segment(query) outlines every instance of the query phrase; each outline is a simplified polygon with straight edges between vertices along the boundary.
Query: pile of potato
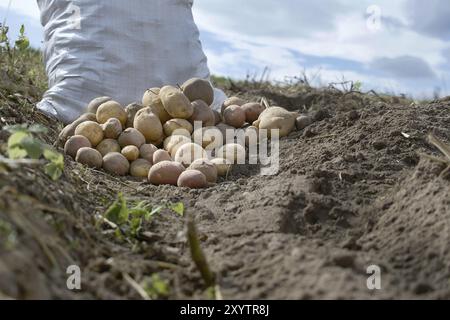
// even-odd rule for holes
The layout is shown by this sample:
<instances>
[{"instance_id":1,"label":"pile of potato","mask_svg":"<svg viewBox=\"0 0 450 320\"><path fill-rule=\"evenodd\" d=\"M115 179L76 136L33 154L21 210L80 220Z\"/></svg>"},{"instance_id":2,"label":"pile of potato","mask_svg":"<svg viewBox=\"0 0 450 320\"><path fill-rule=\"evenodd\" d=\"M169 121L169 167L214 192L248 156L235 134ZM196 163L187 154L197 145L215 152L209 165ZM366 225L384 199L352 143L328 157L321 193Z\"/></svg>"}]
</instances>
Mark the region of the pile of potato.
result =
<instances>
[{"instance_id":1,"label":"pile of potato","mask_svg":"<svg viewBox=\"0 0 450 320\"><path fill-rule=\"evenodd\" d=\"M224 102L220 113L210 107L214 99L214 92L210 83L202 79L195 78L189 80L179 88L171 86L150 89L145 92L141 104L135 103L129 105L125 108L117 102L108 97L99 97L90 102L85 113L62 130L59 138L64 144L64 152L78 162L93 168L102 168L109 173L123 176L128 175L146 179L154 185L168 184L192 188L203 188L215 183L219 176L224 176L240 156L245 158L246 152L244 145L234 143L219 145L207 133L218 129L225 137L225 130L244 128L243 130L280 129L280 137L288 135L295 128L297 115L279 107L267 108L258 103L249 103L237 97L231 97ZM202 121L201 132L194 132L194 121ZM201 134L201 145L193 142L194 134ZM216 150L213 158L208 158L207 150Z\"/></svg>"}]
</instances>

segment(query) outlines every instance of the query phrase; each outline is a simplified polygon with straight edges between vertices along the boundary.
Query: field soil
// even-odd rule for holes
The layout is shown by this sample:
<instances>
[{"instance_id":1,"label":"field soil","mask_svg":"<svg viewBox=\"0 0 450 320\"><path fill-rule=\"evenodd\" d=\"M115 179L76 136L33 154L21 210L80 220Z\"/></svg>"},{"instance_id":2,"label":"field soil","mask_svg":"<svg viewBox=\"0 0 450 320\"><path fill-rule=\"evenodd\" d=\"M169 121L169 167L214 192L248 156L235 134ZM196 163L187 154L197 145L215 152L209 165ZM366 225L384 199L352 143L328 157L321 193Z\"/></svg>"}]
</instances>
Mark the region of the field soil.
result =
<instances>
[{"instance_id":1,"label":"field soil","mask_svg":"<svg viewBox=\"0 0 450 320\"><path fill-rule=\"evenodd\" d=\"M142 299L138 286L155 274L167 283L168 293L160 292L153 298L170 299L209 299L211 295L192 259L186 237L186 217L194 217L201 247L216 278L219 295L226 299L420 299L450 299L450 174L444 163L430 159L422 154L444 158L426 139L430 131L443 141L450 142L450 98L421 103L402 98L304 87L259 87L241 85L228 88L228 93L251 99L267 98L272 104L309 114L316 120L312 125L281 140L279 172L275 175L261 176L257 166L245 165L235 167L226 179L221 179L217 185L203 190L188 190L171 186L155 186L129 178L114 177L101 171L87 169L66 156L64 173L58 181L52 181L40 166L20 165L14 168L3 166L0 175L0 220L4 226L0 234L0 294L1 298L38 299ZM99 223L95 217L102 214L116 198L119 191L128 199L149 201L155 205L166 202L183 202L186 210L183 217L169 210L164 210L143 226L147 236L138 240L117 238L111 228ZM0 109L0 126L22 123L38 123L48 127L49 133L38 136L45 142L54 144L62 124L41 114L34 106L39 97L4 94ZM74 264L81 268L82 290L68 291L66 268ZM373 265L380 267L381 290L369 290L367 268ZM9 134L1 129L2 154L6 156L4 147Z\"/></svg>"}]
</instances>

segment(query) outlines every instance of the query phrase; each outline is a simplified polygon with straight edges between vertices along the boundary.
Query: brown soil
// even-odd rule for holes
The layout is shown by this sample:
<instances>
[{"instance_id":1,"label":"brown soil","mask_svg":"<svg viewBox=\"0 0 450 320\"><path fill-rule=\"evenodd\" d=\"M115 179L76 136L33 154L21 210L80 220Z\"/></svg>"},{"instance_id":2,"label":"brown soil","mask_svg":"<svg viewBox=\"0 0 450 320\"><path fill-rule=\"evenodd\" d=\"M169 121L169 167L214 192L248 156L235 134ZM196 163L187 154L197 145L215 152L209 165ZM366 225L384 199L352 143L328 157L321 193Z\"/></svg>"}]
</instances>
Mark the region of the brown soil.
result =
<instances>
[{"instance_id":1,"label":"brown soil","mask_svg":"<svg viewBox=\"0 0 450 320\"><path fill-rule=\"evenodd\" d=\"M185 235L185 219L165 209L144 227L153 235L145 241L120 241L104 226L96 226L95 214L102 214L121 190L128 199L149 200L155 204L165 201L182 201L186 207L186 215L194 216L204 252L217 278L222 296L226 299L247 299L422 298L450 298L450 174L444 172L445 166L418 154L441 155L425 138L431 131L443 141L450 142L450 99L419 105L405 99L343 93L332 90L259 89L243 90L237 94L249 98L265 96L272 102L294 110L308 111L317 120L312 126L282 139L280 150L280 172L274 176L259 176L257 167L240 166L216 186L203 190L189 190L168 186L158 187L84 168L67 157L64 175L54 183L37 167L23 166L0 173L0 219L12 228L8 234L14 236L13 247L0 246L0 296L16 298L123 299L140 299L139 293L124 278L126 273L138 282L156 272L170 284L169 299L192 298L208 298L203 281L191 258ZM14 98L0 108L1 125L16 123L41 123L50 128L50 134L40 137L51 144L62 126ZM78 264L82 271L82 290L75 292L66 289L66 267L72 264ZM381 290L368 290L366 268L377 264L381 269ZM0 143L4 143L9 135L0 130Z\"/></svg>"}]
</instances>

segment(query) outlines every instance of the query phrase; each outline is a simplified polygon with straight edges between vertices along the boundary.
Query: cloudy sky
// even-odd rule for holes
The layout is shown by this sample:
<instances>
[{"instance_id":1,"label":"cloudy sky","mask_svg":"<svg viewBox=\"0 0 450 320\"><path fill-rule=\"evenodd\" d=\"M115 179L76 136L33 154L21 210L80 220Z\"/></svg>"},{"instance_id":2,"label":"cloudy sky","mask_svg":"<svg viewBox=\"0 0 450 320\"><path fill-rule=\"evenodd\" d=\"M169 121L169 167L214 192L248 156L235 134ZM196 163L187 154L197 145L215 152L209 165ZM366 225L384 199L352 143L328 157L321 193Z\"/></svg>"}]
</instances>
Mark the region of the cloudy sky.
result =
<instances>
[{"instance_id":1,"label":"cloudy sky","mask_svg":"<svg viewBox=\"0 0 450 320\"><path fill-rule=\"evenodd\" d=\"M300 75L304 72L318 84L324 85L344 79L363 82L363 89L403 93L417 97L432 96L434 91L440 90L441 95L450 95L450 2L446 0L358 0L279 0L194 0L194 16L200 30L202 43L209 60L209 66L212 73L235 78L244 78L247 74L260 76L265 67L269 67L271 80L282 81ZM35 0L14 0L6 21L15 35L21 23L25 23L28 35L35 47L40 47L42 39L42 31L39 21L39 13ZM0 20L4 18L9 0L0 0Z\"/></svg>"}]
</instances>

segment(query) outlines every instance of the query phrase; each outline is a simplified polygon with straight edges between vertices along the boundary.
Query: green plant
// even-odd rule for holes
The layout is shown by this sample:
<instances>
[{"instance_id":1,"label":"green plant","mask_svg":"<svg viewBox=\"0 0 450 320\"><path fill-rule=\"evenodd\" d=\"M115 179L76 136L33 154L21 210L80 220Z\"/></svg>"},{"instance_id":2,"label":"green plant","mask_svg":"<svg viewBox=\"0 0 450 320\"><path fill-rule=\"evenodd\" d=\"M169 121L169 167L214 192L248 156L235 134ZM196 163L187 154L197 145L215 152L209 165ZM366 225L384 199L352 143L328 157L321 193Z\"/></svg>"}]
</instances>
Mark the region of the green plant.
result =
<instances>
[{"instance_id":1,"label":"green plant","mask_svg":"<svg viewBox=\"0 0 450 320\"><path fill-rule=\"evenodd\" d=\"M168 297L170 292L169 287L169 286L166 280L162 279L156 272L149 277L145 278L143 281L142 286L145 291L151 299L159 299Z\"/></svg>"}]
</instances>

